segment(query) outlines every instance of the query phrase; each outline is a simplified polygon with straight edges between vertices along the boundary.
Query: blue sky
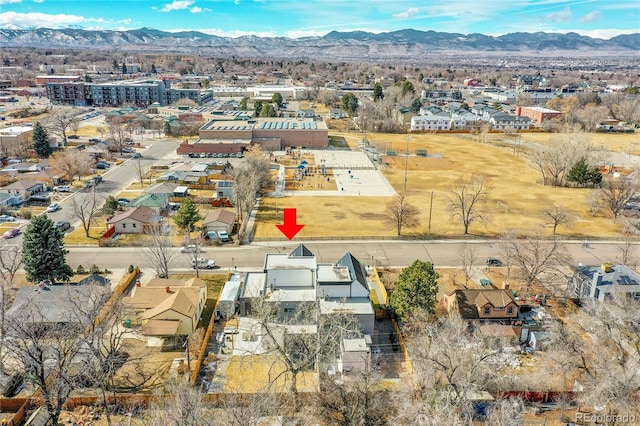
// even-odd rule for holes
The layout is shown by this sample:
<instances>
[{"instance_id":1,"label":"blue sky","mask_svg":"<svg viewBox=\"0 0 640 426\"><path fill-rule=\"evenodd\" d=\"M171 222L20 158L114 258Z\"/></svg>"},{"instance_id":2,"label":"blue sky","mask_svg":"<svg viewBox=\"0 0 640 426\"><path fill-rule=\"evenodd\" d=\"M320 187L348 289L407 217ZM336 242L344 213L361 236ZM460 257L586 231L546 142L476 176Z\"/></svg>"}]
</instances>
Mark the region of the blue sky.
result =
<instances>
[{"instance_id":1,"label":"blue sky","mask_svg":"<svg viewBox=\"0 0 640 426\"><path fill-rule=\"evenodd\" d=\"M478 33L497 35L513 32L575 32L593 37L608 38L616 35L640 32L640 0L365 0L171 0L167 1L137 0L104 1L92 0L0 0L0 28L19 28L42 27L56 28L75 27L90 29L131 29L149 27L167 31L194 30L216 35L235 37L245 35L298 37L323 35L333 30L342 31L360 30L379 33L408 28L461 33Z\"/></svg>"}]
</instances>

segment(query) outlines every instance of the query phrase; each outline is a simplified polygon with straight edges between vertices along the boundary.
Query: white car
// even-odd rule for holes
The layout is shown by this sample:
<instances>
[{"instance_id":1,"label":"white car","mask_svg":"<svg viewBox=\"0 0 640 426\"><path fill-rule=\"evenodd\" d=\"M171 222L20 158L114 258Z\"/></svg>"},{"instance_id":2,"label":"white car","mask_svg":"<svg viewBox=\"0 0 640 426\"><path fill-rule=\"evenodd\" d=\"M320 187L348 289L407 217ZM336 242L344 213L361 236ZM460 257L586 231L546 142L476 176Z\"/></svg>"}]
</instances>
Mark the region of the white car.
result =
<instances>
[{"instance_id":1,"label":"white car","mask_svg":"<svg viewBox=\"0 0 640 426\"><path fill-rule=\"evenodd\" d=\"M195 245L184 245L180 250L181 253L190 253L203 252L205 251Z\"/></svg>"},{"instance_id":2,"label":"white car","mask_svg":"<svg viewBox=\"0 0 640 426\"><path fill-rule=\"evenodd\" d=\"M62 186L56 186L52 189L56 192L69 192L71 191L69 186L65 185L60 185Z\"/></svg>"},{"instance_id":3,"label":"white car","mask_svg":"<svg viewBox=\"0 0 640 426\"><path fill-rule=\"evenodd\" d=\"M218 231L218 238L223 242L231 241L230 240L230 238L227 232L225 231Z\"/></svg>"},{"instance_id":4,"label":"white car","mask_svg":"<svg viewBox=\"0 0 640 426\"><path fill-rule=\"evenodd\" d=\"M197 257L199 258L192 259L191 262L192 267L195 269L196 267L202 269L214 269L215 267L215 263L213 260Z\"/></svg>"},{"instance_id":5,"label":"white car","mask_svg":"<svg viewBox=\"0 0 640 426\"><path fill-rule=\"evenodd\" d=\"M46 208L46 212L49 213L51 213L60 210L61 207L60 207L58 203L52 203Z\"/></svg>"}]
</instances>

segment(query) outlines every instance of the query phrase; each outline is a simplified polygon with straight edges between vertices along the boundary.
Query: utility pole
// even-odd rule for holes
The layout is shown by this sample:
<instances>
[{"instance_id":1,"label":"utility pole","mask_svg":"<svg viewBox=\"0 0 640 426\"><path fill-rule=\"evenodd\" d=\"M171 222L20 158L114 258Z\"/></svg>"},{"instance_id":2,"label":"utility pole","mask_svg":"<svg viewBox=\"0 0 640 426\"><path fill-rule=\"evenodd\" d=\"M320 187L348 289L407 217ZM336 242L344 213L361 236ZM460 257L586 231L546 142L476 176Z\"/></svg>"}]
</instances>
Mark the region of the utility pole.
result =
<instances>
[{"instance_id":1,"label":"utility pole","mask_svg":"<svg viewBox=\"0 0 640 426\"><path fill-rule=\"evenodd\" d=\"M404 186L404 191L406 194L407 189L408 171L408 166L409 148L410 136L407 136L406 151L405 156L406 154L405 161L405 167Z\"/></svg>"},{"instance_id":2,"label":"utility pole","mask_svg":"<svg viewBox=\"0 0 640 426\"><path fill-rule=\"evenodd\" d=\"M434 195L433 191L431 192L430 201L429 213L428 228L428 236L430 236L431 226L432 208Z\"/></svg>"}]
</instances>

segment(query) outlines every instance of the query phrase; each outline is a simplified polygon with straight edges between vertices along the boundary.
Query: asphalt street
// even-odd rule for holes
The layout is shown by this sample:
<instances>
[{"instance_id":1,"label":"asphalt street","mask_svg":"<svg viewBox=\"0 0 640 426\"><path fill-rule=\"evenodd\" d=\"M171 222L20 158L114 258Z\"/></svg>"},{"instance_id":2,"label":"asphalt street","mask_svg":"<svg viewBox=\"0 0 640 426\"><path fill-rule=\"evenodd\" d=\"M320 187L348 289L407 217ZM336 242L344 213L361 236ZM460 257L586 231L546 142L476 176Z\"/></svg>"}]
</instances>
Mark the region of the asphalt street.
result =
<instances>
[{"instance_id":1,"label":"asphalt street","mask_svg":"<svg viewBox=\"0 0 640 426\"><path fill-rule=\"evenodd\" d=\"M289 253L301 242L314 253L320 263L333 263L340 259L346 252L350 252L364 264L394 267L407 266L417 259L431 261L438 267L456 266L460 264L458 252L464 241L448 240L416 241L347 241L335 242L295 241L284 241L280 243L255 243L245 246L223 245L219 247L206 247L200 256L215 260L221 270L229 270L235 268L239 270L254 270L263 268L265 253ZM151 264L145 255L145 248L119 248L71 247L68 257L69 264L74 268L79 264L94 264L112 269L123 268L131 264L137 265L144 269L151 269ZM574 263L595 264L619 259L621 243L613 241L601 242L590 242L589 247L583 247L583 241L567 241L564 245ZM500 257L497 242L490 240L475 240L465 243L472 244L482 264L485 257ZM173 249L172 269L187 269L193 255L180 253L179 248ZM633 252L637 258L639 245L636 245Z\"/></svg>"}]
</instances>

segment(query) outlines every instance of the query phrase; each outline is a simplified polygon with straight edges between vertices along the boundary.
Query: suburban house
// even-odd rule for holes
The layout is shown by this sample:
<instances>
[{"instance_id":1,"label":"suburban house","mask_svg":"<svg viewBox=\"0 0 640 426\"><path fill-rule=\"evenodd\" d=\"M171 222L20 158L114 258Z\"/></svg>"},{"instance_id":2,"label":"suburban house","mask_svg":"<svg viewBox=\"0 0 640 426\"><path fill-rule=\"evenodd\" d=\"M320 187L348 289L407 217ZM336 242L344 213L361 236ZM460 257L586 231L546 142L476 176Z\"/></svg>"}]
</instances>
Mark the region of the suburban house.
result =
<instances>
[{"instance_id":1,"label":"suburban house","mask_svg":"<svg viewBox=\"0 0 640 426\"><path fill-rule=\"evenodd\" d=\"M42 283L36 285L24 286L19 289L13 304L6 314L7 319L16 319L24 323L35 324L47 324L52 325L59 324L82 323L87 319L86 313L93 308L98 310L110 296L110 287L102 284L102 280L92 280L81 284L61 284L49 285ZM82 309L77 308L82 305Z\"/></svg>"},{"instance_id":2,"label":"suburban house","mask_svg":"<svg viewBox=\"0 0 640 426\"><path fill-rule=\"evenodd\" d=\"M153 194L168 194L170 197L178 186L178 183L168 182L160 182L150 186L143 191L144 194L152 195Z\"/></svg>"},{"instance_id":3,"label":"suburban house","mask_svg":"<svg viewBox=\"0 0 640 426\"><path fill-rule=\"evenodd\" d=\"M215 194L213 198L220 199L224 198L227 199L231 199L233 195L233 181L217 181L216 186Z\"/></svg>"},{"instance_id":4,"label":"suburban house","mask_svg":"<svg viewBox=\"0 0 640 426\"><path fill-rule=\"evenodd\" d=\"M217 210L210 211L204 219L202 224L206 229L208 231L224 231L231 235L235 222L236 213L232 211L221 209L215 209Z\"/></svg>"},{"instance_id":5,"label":"suburban house","mask_svg":"<svg viewBox=\"0 0 640 426\"><path fill-rule=\"evenodd\" d=\"M571 283L574 294L577 298L603 301L615 294L622 294L627 296L636 300L640 300L640 275L632 269L624 265L618 264L610 264L606 263L599 266L580 266L576 267Z\"/></svg>"},{"instance_id":6,"label":"suburban house","mask_svg":"<svg viewBox=\"0 0 640 426\"><path fill-rule=\"evenodd\" d=\"M148 336L164 337L176 339L180 337L185 337L190 335L195 331L207 299L207 282L195 277L185 281L180 279L153 279L143 286L137 282L130 296L124 297L123 302L127 318L133 326L141 327L141 334Z\"/></svg>"},{"instance_id":7,"label":"suburban house","mask_svg":"<svg viewBox=\"0 0 640 426\"><path fill-rule=\"evenodd\" d=\"M119 234L140 234L149 232L149 230L155 227L161 226L161 217L151 208L143 206L138 206L127 210L108 219L107 224L115 228L115 232Z\"/></svg>"},{"instance_id":8,"label":"suburban house","mask_svg":"<svg viewBox=\"0 0 640 426\"><path fill-rule=\"evenodd\" d=\"M346 117L346 114L344 110L339 108L331 108L329 112L329 118L332 119L342 119Z\"/></svg>"},{"instance_id":9,"label":"suburban house","mask_svg":"<svg viewBox=\"0 0 640 426\"><path fill-rule=\"evenodd\" d=\"M461 317L466 320L478 320L482 321L505 320L518 320L519 306L516 301L511 290L507 289L472 289L470 290L456 290L450 294L445 296L445 304L449 312L458 312Z\"/></svg>"},{"instance_id":10,"label":"suburban house","mask_svg":"<svg viewBox=\"0 0 640 426\"><path fill-rule=\"evenodd\" d=\"M21 196L20 195L17 199L14 195L4 192L0 192L0 206L7 208L20 204L21 200Z\"/></svg>"},{"instance_id":11,"label":"suburban house","mask_svg":"<svg viewBox=\"0 0 640 426\"><path fill-rule=\"evenodd\" d=\"M240 312L250 315L251 303L256 298L261 298L277 306L279 318L284 321L291 318L300 305L320 301L320 313L328 315L334 312L350 312L358 319L364 334L373 334L374 329L375 313L369 296L370 286L364 266L354 257L349 252L334 264L319 264L314 254L303 245L299 245L289 254L266 254L263 272L250 272L246 274L240 296Z\"/></svg>"},{"instance_id":12,"label":"suburban house","mask_svg":"<svg viewBox=\"0 0 640 426\"><path fill-rule=\"evenodd\" d=\"M0 187L0 192L8 193L21 202L25 200L31 196L37 193L45 191L45 184L42 182L31 180L26 179L17 181L1 188Z\"/></svg>"},{"instance_id":13,"label":"suburban house","mask_svg":"<svg viewBox=\"0 0 640 426\"><path fill-rule=\"evenodd\" d=\"M415 116L411 118L410 126L412 131L423 131L427 130L436 131L451 130L451 116L447 113L440 113L436 115L420 116Z\"/></svg>"},{"instance_id":14,"label":"suburban house","mask_svg":"<svg viewBox=\"0 0 640 426\"><path fill-rule=\"evenodd\" d=\"M134 199L128 204L127 203L127 208L146 207L153 210L157 216L159 215L168 208L169 202L169 194L147 194L141 196Z\"/></svg>"},{"instance_id":15,"label":"suburban house","mask_svg":"<svg viewBox=\"0 0 640 426\"><path fill-rule=\"evenodd\" d=\"M295 116L297 118L314 118L315 116L315 110L313 109L298 109L300 110L296 111Z\"/></svg>"}]
</instances>

